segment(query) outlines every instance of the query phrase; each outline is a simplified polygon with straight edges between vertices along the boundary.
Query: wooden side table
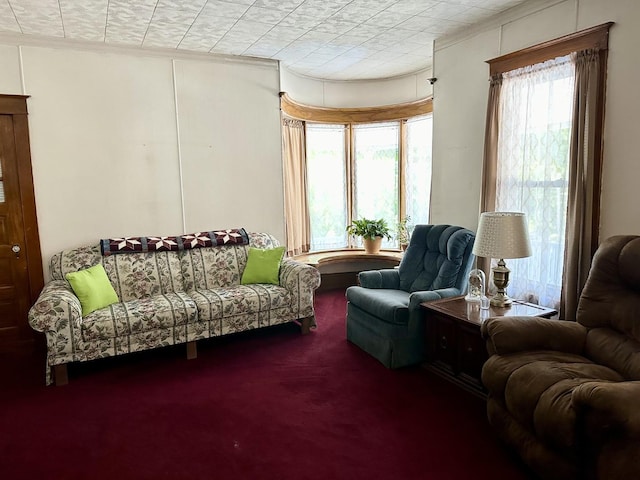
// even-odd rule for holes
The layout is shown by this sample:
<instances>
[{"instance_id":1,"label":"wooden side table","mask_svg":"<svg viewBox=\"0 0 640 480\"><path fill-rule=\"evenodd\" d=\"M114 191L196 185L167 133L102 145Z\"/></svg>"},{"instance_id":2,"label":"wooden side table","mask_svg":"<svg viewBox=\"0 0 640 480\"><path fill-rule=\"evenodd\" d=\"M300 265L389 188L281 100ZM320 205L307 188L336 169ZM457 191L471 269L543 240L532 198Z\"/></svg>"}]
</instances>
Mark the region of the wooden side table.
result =
<instances>
[{"instance_id":1,"label":"wooden side table","mask_svg":"<svg viewBox=\"0 0 640 480\"><path fill-rule=\"evenodd\" d=\"M427 302L421 304L426 324L426 351L427 355L425 367L443 376L469 391L484 397L486 392L481 381L482 366L488 357L485 344L480 332L480 326L487 318L499 316L535 316L549 318L557 314L556 310L525 302L515 301L510 308L500 308L491 306L489 310L471 309L462 296Z\"/></svg>"}]
</instances>

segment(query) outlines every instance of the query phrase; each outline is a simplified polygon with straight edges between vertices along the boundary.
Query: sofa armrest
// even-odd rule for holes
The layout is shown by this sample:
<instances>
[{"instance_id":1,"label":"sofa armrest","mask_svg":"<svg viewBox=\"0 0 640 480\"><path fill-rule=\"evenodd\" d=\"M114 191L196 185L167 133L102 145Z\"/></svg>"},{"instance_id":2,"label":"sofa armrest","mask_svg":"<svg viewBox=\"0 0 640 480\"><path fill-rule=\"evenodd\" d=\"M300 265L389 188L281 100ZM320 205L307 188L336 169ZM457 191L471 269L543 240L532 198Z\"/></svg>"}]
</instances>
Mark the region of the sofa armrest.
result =
<instances>
[{"instance_id":1,"label":"sofa armrest","mask_svg":"<svg viewBox=\"0 0 640 480\"><path fill-rule=\"evenodd\" d=\"M30 309L28 317L29 323L34 330L45 333L47 345L47 364L51 366L77 360L82 358L81 348L82 342L80 329L82 322L82 308L79 300L75 295L67 282L63 280L55 280L46 284L35 303ZM52 383L51 368L46 369L46 384Z\"/></svg>"},{"instance_id":2,"label":"sofa armrest","mask_svg":"<svg viewBox=\"0 0 640 480\"><path fill-rule=\"evenodd\" d=\"M398 269L381 269L379 270L373 270L360 272L358 275L358 279L361 286L365 288L382 289L400 289L400 279Z\"/></svg>"},{"instance_id":3,"label":"sofa armrest","mask_svg":"<svg viewBox=\"0 0 640 480\"><path fill-rule=\"evenodd\" d=\"M505 354L522 351L541 350L551 350L579 354L583 352L587 329L580 324L571 321L551 320L538 317L517 316L515 317L495 317L487 319L481 326L482 337L487 341L487 349L489 354Z\"/></svg>"},{"instance_id":4,"label":"sofa armrest","mask_svg":"<svg viewBox=\"0 0 640 480\"><path fill-rule=\"evenodd\" d=\"M612 382L602 382L594 381L581 384L574 389L571 400L573 406L584 414L586 421L585 428L587 429L586 433L589 437L602 440L612 435L621 437L640 439L640 411L635 403L640 396L640 381Z\"/></svg>"},{"instance_id":5,"label":"sofa armrest","mask_svg":"<svg viewBox=\"0 0 640 480\"><path fill-rule=\"evenodd\" d=\"M319 272L315 267L287 258L282 261L279 276L279 281L280 285L290 291L293 296L292 308L296 310L297 318L313 317L314 313L313 303L314 295L314 291L320 286L321 280L321 276Z\"/></svg>"},{"instance_id":6,"label":"sofa armrest","mask_svg":"<svg viewBox=\"0 0 640 480\"><path fill-rule=\"evenodd\" d=\"M82 321L82 308L79 300L75 295L67 282L60 280L55 280L46 284L35 303L31 308L28 315L29 323L34 330L41 332L58 332L72 327L79 327Z\"/></svg>"}]
</instances>

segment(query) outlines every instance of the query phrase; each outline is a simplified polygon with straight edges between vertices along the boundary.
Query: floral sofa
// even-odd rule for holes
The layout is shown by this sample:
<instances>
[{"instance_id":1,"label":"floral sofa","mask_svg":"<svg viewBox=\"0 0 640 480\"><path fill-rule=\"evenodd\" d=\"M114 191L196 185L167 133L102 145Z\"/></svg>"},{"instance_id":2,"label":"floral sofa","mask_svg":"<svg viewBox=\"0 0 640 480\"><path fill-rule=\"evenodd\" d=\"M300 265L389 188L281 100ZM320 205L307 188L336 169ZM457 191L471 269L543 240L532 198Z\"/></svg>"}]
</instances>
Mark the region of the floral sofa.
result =
<instances>
[{"instance_id":1,"label":"floral sofa","mask_svg":"<svg viewBox=\"0 0 640 480\"><path fill-rule=\"evenodd\" d=\"M29 323L35 330L45 333L47 344L46 383L63 384L67 382L66 363L85 361L182 343L187 343L187 356L192 359L197 355L196 344L197 340L294 321L300 323L303 334L315 325L313 294L320 284L320 275L315 268L286 258L282 260L279 273L279 285L269 284L242 285L240 281L247 261L249 247L270 248L278 246L278 241L267 233L248 233L248 244L216 246L178 251L141 252L104 256L99 245L82 247L57 253L50 260L50 280L29 312ZM102 263L110 282L118 296L119 302L92 312L83 318L81 304L64 275Z\"/></svg>"}]
</instances>

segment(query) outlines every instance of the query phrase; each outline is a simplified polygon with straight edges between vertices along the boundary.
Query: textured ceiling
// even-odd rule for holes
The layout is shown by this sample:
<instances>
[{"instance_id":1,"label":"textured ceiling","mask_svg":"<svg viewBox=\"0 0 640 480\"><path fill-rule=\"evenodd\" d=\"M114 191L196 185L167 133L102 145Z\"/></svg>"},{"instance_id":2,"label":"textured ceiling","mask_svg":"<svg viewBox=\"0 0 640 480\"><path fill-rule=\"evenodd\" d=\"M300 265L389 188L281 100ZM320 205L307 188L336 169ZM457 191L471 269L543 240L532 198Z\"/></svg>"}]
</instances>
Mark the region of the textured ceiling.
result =
<instances>
[{"instance_id":1,"label":"textured ceiling","mask_svg":"<svg viewBox=\"0 0 640 480\"><path fill-rule=\"evenodd\" d=\"M465 28L525 1L519 0L204 0L0 0L0 32L61 38L142 47L158 47L182 50L275 59L296 73L316 78L342 80L365 79L391 77L421 70L431 66L433 40L443 35Z\"/></svg>"}]
</instances>

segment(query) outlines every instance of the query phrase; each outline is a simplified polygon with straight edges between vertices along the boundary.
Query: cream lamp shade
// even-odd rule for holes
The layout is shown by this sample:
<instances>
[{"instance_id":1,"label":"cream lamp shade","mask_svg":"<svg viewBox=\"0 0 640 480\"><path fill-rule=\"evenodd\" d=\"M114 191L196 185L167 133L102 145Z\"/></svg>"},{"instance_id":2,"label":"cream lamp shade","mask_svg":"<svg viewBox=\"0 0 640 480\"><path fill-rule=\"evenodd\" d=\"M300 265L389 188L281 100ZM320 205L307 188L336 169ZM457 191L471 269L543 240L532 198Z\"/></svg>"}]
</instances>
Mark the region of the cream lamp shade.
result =
<instances>
[{"instance_id":1,"label":"cream lamp shade","mask_svg":"<svg viewBox=\"0 0 640 480\"><path fill-rule=\"evenodd\" d=\"M476 256L501 259L513 259L531 256L531 250L526 223L526 214L517 212L485 212L481 214L473 250Z\"/></svg>"}]
</instances>

